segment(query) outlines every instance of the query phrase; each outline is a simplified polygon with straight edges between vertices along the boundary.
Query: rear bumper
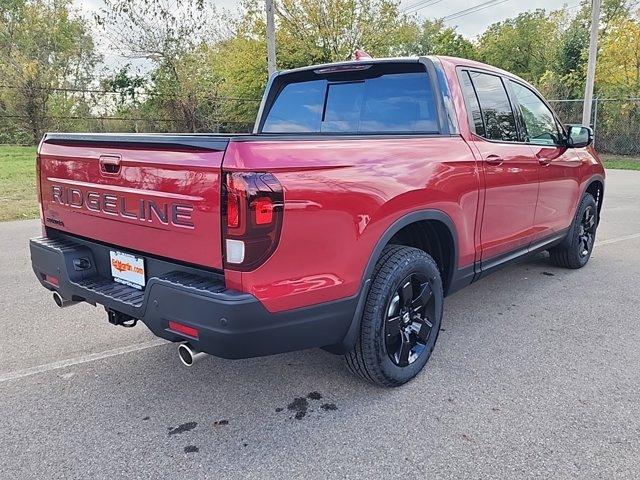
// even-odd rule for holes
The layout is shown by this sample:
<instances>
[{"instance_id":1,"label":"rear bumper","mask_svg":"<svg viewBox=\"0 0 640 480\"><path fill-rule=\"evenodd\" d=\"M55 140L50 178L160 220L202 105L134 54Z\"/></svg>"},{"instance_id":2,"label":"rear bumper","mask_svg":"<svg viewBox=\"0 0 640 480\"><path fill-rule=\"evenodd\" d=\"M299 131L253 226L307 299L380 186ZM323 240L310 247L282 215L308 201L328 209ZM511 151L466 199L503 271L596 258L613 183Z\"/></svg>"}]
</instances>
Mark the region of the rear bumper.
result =
<instances>
[{"instance_id":1,"label":"rear bumper","mask_svg":"<svg viewBox=\"0 0 640 480\"><path fill-rule=\"evenodd\" d=\"M31 260L34 272L43 286L60 294L63 298L103 305L106 309L125 314L143 321L155 335L174 342L188 341L195 349L220 357L236 359L266 355L309 348L334 346L342 343L353 321L359 296L324 304L283 312L269 313L256 298L249 294L226 289L223 275L145 256L145 267L147 271L147 284L143 291L114 282L110 276L109 253L111 247L66 235L30 239ZM198 332L198 339L172 331L169 327L170 320L196 328ZM78 259L88 260L90 267L79 271ZM48 276L57 278L57 285L47 282Z\"/></svg>"}]
</instances>

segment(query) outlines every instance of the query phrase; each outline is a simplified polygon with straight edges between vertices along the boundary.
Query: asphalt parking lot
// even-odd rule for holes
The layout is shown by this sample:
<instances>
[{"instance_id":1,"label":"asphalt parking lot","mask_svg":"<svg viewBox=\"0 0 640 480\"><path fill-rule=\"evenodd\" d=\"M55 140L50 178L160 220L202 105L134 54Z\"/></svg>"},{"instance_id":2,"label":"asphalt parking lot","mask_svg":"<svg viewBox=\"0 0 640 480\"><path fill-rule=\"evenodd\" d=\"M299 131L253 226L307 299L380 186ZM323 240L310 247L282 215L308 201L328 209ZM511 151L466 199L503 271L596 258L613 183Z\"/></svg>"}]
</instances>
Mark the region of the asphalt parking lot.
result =
<instances>
[{"instance_id":1,"label":"asphalt parking lot","mask_svg":"<svg viewBox=\"0 0 640 480\"><path fill-rule=\"evenodd\" d=\"M104 310L85 305L59 310L30 270L27 239L39 233L39 221L0 223L0 419L0 477L5 478L383 478L460 478L637 478L640 471L640 265L640 172L609 171L603 218L591 263L579 272L553 268L542 254L504 269L446 299L442 334L428 367L414 382L395 390L377 389L349 375L339 358L318 349L236 362L208 357L188 370L179 363L175 346L155 339L143 325L130 330L109 325Z\"/></svg>"}]
</instances>

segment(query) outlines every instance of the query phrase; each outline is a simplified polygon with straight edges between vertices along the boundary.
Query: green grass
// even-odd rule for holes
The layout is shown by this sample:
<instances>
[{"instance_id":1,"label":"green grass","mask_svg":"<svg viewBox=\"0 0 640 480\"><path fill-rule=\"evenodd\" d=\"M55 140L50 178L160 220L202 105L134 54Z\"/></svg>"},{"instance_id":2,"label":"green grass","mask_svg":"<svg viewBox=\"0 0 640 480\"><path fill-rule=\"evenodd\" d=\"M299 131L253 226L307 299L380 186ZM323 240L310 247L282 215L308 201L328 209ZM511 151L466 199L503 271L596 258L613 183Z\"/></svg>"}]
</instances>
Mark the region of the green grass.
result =
<instances>
[{"instance_id":1,"label":"green grass","mask_svg":"<svg viewBox=\"0 0 640 480\"><path fill-rule=\"evenodd\" d=\"M0 221L19 219L37 218L39 214L36 189L35 170L36 147L29 147L0 145Z\"/></svg>"},{"instance_id":2,"label":"green grass","mask_svg":"<svg viewBox=\"0 0 640 480\"><path fill-rule=\"evenodd\" d=\"M631 156L620 155L606 154L600 154L603 161L605 168L612 169L637 170L640 170L640 158Z\"/></svg>"}]
</instances>

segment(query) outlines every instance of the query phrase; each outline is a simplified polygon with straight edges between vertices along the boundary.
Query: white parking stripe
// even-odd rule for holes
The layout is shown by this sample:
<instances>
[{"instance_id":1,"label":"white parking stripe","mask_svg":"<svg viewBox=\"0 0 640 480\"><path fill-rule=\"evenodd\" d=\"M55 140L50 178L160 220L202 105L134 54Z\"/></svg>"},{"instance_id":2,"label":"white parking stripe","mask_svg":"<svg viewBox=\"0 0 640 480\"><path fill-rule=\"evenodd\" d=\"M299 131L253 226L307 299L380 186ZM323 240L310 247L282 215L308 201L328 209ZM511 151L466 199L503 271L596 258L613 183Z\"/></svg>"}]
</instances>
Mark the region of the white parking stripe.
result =
<instances>
[{"instance_id":1,"label":"white parking stripe","mask_svg":"<svg viewBox=\"0 0 640 480\"><path fill-rule=\"evenodd\" d=\"M595 244L595 246L600 246L612 244L632 239L639 238L640 238L640 233L635 233L637 234L632 234L624 236L606 240L598 241Z\"/></svg>"},{"instance_id":2,"label":"white parking stripe","mask_svg":"<svg viewBox=\"0 0 640 480\"><path fill-rule=\"evenodd\" d=\"M143 343L127 346L117 348L101 352L94 353L83 356L42 365L36 366L29 368L0 374L0 383L51 371L94 361L128 353L134 352L171 343L161 339L156 339L151 341Z\"/></svg>"}]
</instances>

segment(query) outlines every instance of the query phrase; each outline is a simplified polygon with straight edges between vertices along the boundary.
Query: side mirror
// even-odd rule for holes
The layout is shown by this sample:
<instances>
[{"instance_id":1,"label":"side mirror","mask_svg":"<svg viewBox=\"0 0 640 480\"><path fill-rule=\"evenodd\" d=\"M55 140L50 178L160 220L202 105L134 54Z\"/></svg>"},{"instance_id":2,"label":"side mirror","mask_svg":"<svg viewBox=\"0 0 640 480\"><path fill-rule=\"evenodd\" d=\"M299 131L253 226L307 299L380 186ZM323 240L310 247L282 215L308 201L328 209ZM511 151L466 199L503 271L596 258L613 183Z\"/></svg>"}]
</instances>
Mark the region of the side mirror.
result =
<instances>
[{"instance_id":1,"label":"side mirror","mask_svg":"<svg viewBox=\"0 0 640 480\"><path fill-rule=\"evenodd\" d=\"M581 148L586 147L592 143L593 139L593 130L589 127L578 125L568 125L566 126L568 133L567 146L571 148Z\"/></svg>"}]
</instances>

